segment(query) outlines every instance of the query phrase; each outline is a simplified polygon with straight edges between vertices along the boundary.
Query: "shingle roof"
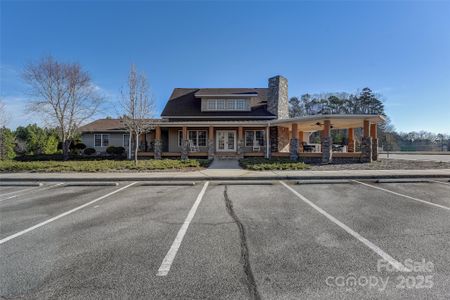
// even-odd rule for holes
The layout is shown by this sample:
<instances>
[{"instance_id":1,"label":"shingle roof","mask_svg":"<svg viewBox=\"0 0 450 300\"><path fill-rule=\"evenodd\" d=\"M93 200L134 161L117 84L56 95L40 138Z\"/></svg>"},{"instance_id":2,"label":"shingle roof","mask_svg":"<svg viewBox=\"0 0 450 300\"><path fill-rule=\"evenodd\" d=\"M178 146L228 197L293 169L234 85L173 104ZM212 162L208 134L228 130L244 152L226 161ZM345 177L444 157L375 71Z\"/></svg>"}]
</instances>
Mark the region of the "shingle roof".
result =
<instances>
[{"instance_id":1,"label":"shingle roof","mask_svg":"<svg viewBox=\"0 0 450 300\"><path fill-rule=\"evenodd\" d=\"M120 119L99 119L90 123L80 127L79 130L81 132L123 132L127 131L125 127L123 125ZM159 121L161 120L159 119L154 119Z\"/></svg>"},{"instance_id":2,"label":"shingle roof","mask_svg":"<svg viewBox=\"0 0 450 300\"><path fill-rule=\"evenodd\" d=\"M276 118L276 116L267 111L267 88L184 88L175 88L161 115L170 119L172 117L203 117L201 118L209 117L212 119L219 117L234 117L243 118L247 117L256 118ZM256 94L256 96L252 97L251 106L251 111L231 111L209 112L201 112L201 101L198 97L209 95L237 95L235 96L246 95Z\"/></svg>"}]
</instances>

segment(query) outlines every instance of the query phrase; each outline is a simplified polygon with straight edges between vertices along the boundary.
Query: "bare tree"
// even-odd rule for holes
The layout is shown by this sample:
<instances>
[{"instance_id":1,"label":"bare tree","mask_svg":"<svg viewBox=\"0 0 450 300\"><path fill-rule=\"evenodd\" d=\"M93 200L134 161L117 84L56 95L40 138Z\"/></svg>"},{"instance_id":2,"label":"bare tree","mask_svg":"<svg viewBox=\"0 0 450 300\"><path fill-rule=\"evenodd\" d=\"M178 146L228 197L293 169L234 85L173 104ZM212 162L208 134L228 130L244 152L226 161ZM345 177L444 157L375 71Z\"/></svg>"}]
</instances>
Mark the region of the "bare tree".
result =
<instances>
[{"instance_id":1,"label":"bare tree","mask_svg":"<svg viewBox=\"0 0 450 300\"><path fill-rule=\"evenodd\" d=\"M6 106L4 102L0 99L0 128L1 128L5 127L9 120L9 116L8 118L6 111Z\"/></svg>"},{"instance_id":2,"label":"bare tree","mask_svg":"<svg viewBox=\"0 0 450 300\"><path fill-rule=\"evenodd\" d=\"M25 69L23 73L23 77L25 81L30 87L33 98L29 104L29 109L33 112L39 113L46 123L57 128L58 134L63 146L63 156L66 161L68 158L70 144L81 124L93 116L97 111L102 100L88 73L77 63L60 63L50 56L41 59L39 62L29 64Z\"/></svg>"},{"instance_id":3,"label":"bare tree","mask_svg":"<svg viewBox=\"0 0 450 300\"><path fill-rule=\"evenodd\" d=\"M128 158L131 159L131 146L132 136L134 135L135 144L134 145L134 158L136 166L138 162L139 136L148 132L154 127L152 120L155 114L155 102L152 94L150 90L147 78L145 74L139 74L136 69L135 65L131 65L126 90L121 90L122 100L121 104L123 112L122 113L122 121L129 133L129 137Z\"/></svg>"}]
</instances>

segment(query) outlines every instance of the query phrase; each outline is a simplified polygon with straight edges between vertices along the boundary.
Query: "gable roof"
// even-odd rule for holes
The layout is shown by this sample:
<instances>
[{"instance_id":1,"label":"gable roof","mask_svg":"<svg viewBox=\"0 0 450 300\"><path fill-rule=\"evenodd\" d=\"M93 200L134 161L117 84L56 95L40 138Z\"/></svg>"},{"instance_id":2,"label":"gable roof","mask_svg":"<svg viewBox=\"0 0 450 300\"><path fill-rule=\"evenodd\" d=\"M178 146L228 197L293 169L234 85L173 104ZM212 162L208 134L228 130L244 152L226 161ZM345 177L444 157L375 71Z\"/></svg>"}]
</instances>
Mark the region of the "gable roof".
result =
<instances>
[{"instance_id":1,"label":"gable roof","mask_svg":"<svg viewBox=\"0 0 450 300\"><path fill-rule=\"evenodd\" d=\"M172 93L161 115L162 117L171 118L185 118L189 119L196 118L208 118L212 119L219 118L226 118L231 119L235 118L242 119L248 118L255 119L272 119L277 117L275 115L267 111L267 88L175 88ZM251 111L201 111L201 97L207 97L205 96L224 97L234 96L251 97Z\"/></svg>"}]
</instances>

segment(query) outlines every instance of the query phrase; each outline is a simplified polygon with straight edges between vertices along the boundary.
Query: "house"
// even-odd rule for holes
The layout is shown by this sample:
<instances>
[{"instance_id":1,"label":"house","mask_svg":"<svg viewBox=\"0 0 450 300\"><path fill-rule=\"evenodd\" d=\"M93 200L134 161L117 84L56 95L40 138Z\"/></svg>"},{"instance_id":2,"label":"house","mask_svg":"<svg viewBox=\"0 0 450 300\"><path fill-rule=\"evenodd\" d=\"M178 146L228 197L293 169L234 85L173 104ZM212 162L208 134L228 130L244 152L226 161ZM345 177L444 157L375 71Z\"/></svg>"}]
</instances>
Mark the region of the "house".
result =
<instances>
[{"instance_id":1,"label":"house","mask_svg":"<svg viewBox=\"0 0 450 300\"><path fill-rule=\"evenodd\" d=\"M151 120L154 128L139 138L139 156L158 159L166 157L177 157L183 159L195 157L206 157L210 158L223 157L288 157L294 160L299 158L307 162L366 162L377 158L377 150L376 125L384 120L382 116L376 115L318 115L294 118L289 118L288 103L288 80L280 75L269 79L267 88L175 88L165 106L160 119ZM100 119L80 128L83 143L103 153L108 146L122 146L128 149L129 135L119 119ZM333 129L347 129L348 137L348 144L338 152L334 152L330 134ZM356 153L355 140L355 128L363 128L359 143L361 151ZM309 137L314 132L320 132L320 144L312 146L309 142Z\"/></svg>"}]
</instances>

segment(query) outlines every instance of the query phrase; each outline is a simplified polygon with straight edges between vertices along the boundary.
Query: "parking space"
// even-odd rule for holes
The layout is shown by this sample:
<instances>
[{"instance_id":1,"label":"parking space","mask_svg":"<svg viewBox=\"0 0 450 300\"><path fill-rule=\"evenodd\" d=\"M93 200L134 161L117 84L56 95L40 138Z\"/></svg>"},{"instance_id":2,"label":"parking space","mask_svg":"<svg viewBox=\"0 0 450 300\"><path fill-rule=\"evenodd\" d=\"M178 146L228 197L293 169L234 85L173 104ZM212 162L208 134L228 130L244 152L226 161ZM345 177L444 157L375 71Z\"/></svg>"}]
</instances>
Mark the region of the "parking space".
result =
<instances>
[{"instance_id":1,"label":"parking space","mask_svg":"<svg viewBox=\"0 0 450 300\"><path fill-rule=\"evenodd\" d=\"M133 182L123 182L116 186L55 186L51 183L37 189L0 202L0 253L0 284L2 297L49 298L209 298L213 299L372 298L445 298L450 296L450 210L450 187L441 180L445 184L426 182L376 183L372 181L297 185L293 182L276 182L272 185L223 184L198 182L196 186L146 186ZM434 266L433 271L413 270L406 260L431 262ZM431 275L432 286L416 287L423 275ZM25 187L0 188L0 194L14 193ZM401 287L403 274L406 281L414 277L414 286ZM371 286L357 281L365 278L378 281ZM387 258L383 270L378 269L381 258ZM348 285L349 279L356 278L356 284Z\"/></svg>"}]
</instances>

